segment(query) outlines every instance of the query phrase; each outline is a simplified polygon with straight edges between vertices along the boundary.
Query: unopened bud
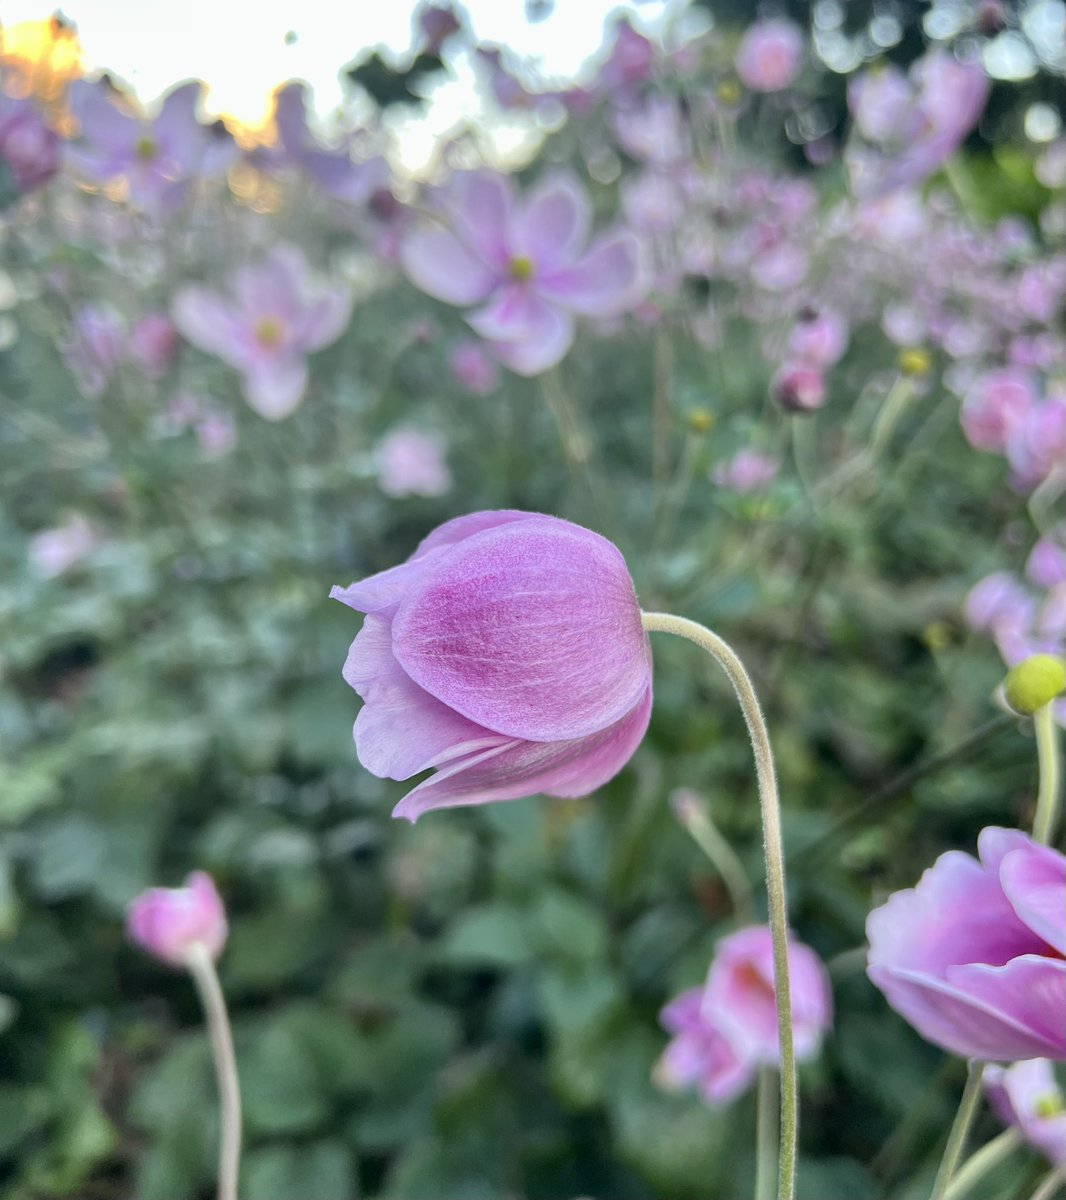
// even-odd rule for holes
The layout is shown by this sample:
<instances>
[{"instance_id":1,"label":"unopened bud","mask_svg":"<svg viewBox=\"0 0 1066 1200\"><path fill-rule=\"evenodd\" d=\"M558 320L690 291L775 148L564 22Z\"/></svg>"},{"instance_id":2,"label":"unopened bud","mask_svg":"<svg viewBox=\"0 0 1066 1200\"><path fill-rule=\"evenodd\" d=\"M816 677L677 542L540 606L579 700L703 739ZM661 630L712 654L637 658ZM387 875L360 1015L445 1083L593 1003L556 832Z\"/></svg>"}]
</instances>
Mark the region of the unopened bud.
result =
<instances>
[{"instance_id":1,"label":"unopened bud","mask_svg":"<svg viewBox=\"0 0 1066 1200\"><path fill-rule=\"evenodd\" d=\"M1012 709L1023 715L1032 715L1047 705L1066 690L1066 666L1059 658L1045 654L1038 654L1030 657L1011 669L1004 681L1005 698Z\"/></svg>"}]
</instances>

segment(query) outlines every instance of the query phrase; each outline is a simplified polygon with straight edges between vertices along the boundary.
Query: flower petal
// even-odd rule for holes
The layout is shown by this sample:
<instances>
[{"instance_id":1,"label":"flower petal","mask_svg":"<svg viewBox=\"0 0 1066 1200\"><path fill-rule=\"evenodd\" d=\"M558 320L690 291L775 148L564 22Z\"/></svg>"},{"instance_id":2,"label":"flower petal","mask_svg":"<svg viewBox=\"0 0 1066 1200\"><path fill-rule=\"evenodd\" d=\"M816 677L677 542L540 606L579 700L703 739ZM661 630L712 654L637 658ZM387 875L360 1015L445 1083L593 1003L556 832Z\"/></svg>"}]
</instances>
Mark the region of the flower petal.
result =
<instances>
[{"instance_id":1,"label":"flower petal","mask_svg":"<svg viewBox=\"0 0 1066 1200\"><path fill-rule=\"evenodd\" d=\"M308 381L308 369L306 361L302 359L272 361L245 375L243 388L246 399L250 407L267 420L276 421L286 418L298 407L304 396Z\"/></svg>"},{"instance_id":2,"label":"flower petal","mask_svg":"<svg viewBox=\"0 0 1066 1200\"><path fill-rule=\"evenodd\" d=\"M451 710L413 683L396 661L392 651L391 621L379 615L369 614L351 646L343 671L344 680L366 701L355 722L354 737L360 762L376 776L402 780L441 763L507 742L505 738L490 733Z\"/></svg>"},{"instance_id":3,"label":"flower petal","mask_svg":"<svg viewBox=\"0 0 1066 1200\"><path fill-rule=\"evenodd\" d=\"M401 602L394 624L394 653L414 681L452 708L489 729L525 740L561 742L605 729L634 708L650 683L650 656L631 579L618 548L596 533L553 517L533 517L470 536L435 563L419 587Z\"/></svg>"},{"instance_id":4,"label":"flower petal","mask_svg":"<svg viewBox=\"0 0 1066 1200\"><path fill-rule=\"evenodd\" d=\"M449 214L456 237L485 264L498 273L505 268L511 256L509 242L514 201L510 180L505 176L485 171L476 171L457 176L449 190Z\"/></svg>"},{"instance_id":5,"label":"flower petal","mask_svg":"<svg viewBox=\"0 0 1066 1200\"><path fill-rule=\"evenodd\" d=\"M324 294L315 300L311 300L297 318L294 325L294 337L298 345L306 352L316 351L335 342L341 335L347 326L351 315L352 305L351 297L343 291L337 290Z\"/></svg>"},{"instance_id":6,"label":"flower petal","mask_svg":"<svg viewBox=\"0 0 1066 1200\"><path fill-rule=\"evenodd\" d=\"M1059 953L1066 956L1066 857L1049 847L1031 843L1007 853L1000 866L1000 880L1006 895L1020 919Z\"/></svg>"},{"instance_id":7,"label":"flower petal","mask_svg":"<svg viewBox=\"0 0 1066 1200\"><path fill-rule=\"evenodd\" d=\"M633 307L645 292L645 277L641 244L633 234L626 232L603 238L597 241L586 255L571 267L556 271L537 280L537 288L544 296L575 313L588 316L605 317L617 315Z\"/></svg>"},{"instance_id":8,"label":"flower petal","mask_svg":"<svg viewBox=\"0 0 1066 1200\"><path fill-rule=\"evenodd\" d=\"M207 129L198 122L196 112L204 85L197 79L176 87L167 93L153 128L154 136L169 158L175 160L185 172L194 172L199 168L205 152L208 136Z\"/></svg>"},{"instance_id":9,"label":"flower petal","mask_svg":"<svg viewBox=\"0 0 1066 1200\"><path fill-rule=\"evenodd\" d=\"M534 189L514 219L510 247L512 254L529 257L537 273L553 271L571 264L587 241L591 220L590 206L587 194L573 176L565 173L549 179Z\"/></svg>"},{"instance_id":10,"label":"flower petal","mask_svg":"<svg viewBox=\"0 0 1066 1200\"><path fill-rule=\"evenodd\" d=\"M449 765L407 794L394 810L392 815L413 821L429 810L523 798L538 793L573 798L592 793L619 772L635 751L643 737L650 718L652 696L650 685L639 704L614 725L586 737L548 743L513 741L501 747L489 749Z\"/></svg>"},{"instance_id":11,"label":"flower petal","mask_svg":"<svg viewBox=\"0 0 1066 1200\"><path fill-rule=\"evenodd\" d=\"M556 364L564 357L573 340L573 324L570 316L525 287L511 286L498 292L490 304L467 318L469 324L483 337L490 341L493 355L516 373L526 376L538 374Z\"/></svg>"},{"instance_id":12,"label":"flower petal","mask_svg":"<svg viewBox=\"0 0 1066 1200\"><path fill-rule=\"evenodd\" d=\"M411 232L404 241L401 250L401 263L409 279L421 290L436 299L455 305L468 305L484 301L501 280L499 274L463 243L449 230L437 228L419 228Z\"/></svg>"},{"instance_id":13,"label":"flower petal","mask_svg":"<svg viewBox=\"0 0 1066 1200\"><path fill-rule=\"evenodd\" d=\"M457 544L474 534L506 524L543 515L519 510L504 510L488 510L465 515L446 522L435 529L420 543L411 557L417 559L436 549Z\"/></svg>"},{"instance_id":14,"label":"flower petal","mask_svg":"<svg viewBox=\"0 0 1066 1200\"><path fill-rule=\"evenodd\" d=\"M245 331L226 300L215 292L199 286L188 286L179 291L173 301L171 315L180 333L197 348L215 356L240 369L248 359L244 347Z\"/></svg>"}]
</instances>

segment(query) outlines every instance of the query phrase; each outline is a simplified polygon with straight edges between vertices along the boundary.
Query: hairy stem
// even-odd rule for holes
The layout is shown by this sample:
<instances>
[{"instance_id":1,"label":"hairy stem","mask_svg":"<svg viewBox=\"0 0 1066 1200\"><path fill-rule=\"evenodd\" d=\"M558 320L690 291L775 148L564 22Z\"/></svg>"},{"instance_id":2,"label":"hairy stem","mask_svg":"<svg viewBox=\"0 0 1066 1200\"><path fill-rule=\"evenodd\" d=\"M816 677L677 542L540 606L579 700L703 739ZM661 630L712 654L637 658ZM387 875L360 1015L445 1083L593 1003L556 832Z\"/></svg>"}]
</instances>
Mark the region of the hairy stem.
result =
<instances>
[{"instance_id":1,"label":"hairy stem","mask_svg":"<svg viewBox=\"0 0 1066 1200\"><path fill-rule=\"evenodd\" d=\"M738 656L724 640L694 621L664 613L642 613L642 621L646 631L671 633L693 642L711 655L727 673L742 709L753 748L760 797L774 963L774 972L781 1060L780 1079L780 1134L778 1200L794 1199L798 1135L798 1091L794 1047L788 955L788 926L784 860L777 783L769 734L752 682Z\"/></svg>"}]
</instances>

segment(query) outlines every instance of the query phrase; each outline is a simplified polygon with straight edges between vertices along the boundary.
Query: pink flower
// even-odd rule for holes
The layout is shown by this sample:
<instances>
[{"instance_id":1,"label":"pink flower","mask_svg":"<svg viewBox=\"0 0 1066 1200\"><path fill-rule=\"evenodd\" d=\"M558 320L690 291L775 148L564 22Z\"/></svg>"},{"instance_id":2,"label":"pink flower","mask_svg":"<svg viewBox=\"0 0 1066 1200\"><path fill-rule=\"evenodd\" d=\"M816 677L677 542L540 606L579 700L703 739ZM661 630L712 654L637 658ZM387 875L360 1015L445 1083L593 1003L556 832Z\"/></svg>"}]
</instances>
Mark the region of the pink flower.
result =
<instances>
[{"instance_id":1,"label":"pink flower","mask_svg":"<svg viewBox=\"0 0 1066 1200\"><path fill-rule=\"evenodd\" d=\"M1011 484L1023 493L1031 491L1066 461L1066 401L1057 397L1033 405L1010 431L1006 447L1007 459L1012 469Z\"/></svg>"},{"instance_id":2,"label":"pink flower","mask_svg":"<svg viewBox=\"0 0 1066 1200\"><path fill-rule=\"evenodd\" d=\"M48 125L42 113L30 99L10 97L0 92L0 166L6 167L16 191L23 194L42 186L55 175L59 164L59 137Z\"/></svg>"},{"instance_id":3,"label":"pink flower","mask_svg":"<svg viewBox=\"0 0 1066 1200\"><path fill-rule=\"evenodd\" d=\"M83 395L92 400L102 396L126 353L126 329L121 317L109 304L85 304L75 311L71 336L61 348L61 352Z\"/></svg>"},{"instance_id":4,"label":"pink flower","mask_svg":"<svg viewBox=\"0 0 1066 1200\"><path fill-rule=\"evenodd\" d=\"M1005 1068L995 1065L986 1066L983 1079L990 1105L1005 1124L1016 1126L1027 1141L1045 1155L1054 1166L1066 1167L1066 1099L1054 1076L1051 1063L1043 1057L1017 1063Z\"/></svg>"},{"instance_id":5,"label":"pink flower","mask_svg":"<svg viewBox=\"0 0 1066 1200\"><path fill-rule=\"evenodd\" d=\"M826 398L826 384L823 372L816 367L802 363L788 363L779 371L773 382L772 389L775 399L786 411L799 413L815 411L824 405Z\"/></svg>"},{"instance_id":6,"label":"pink flower","mask_svg":"<svg viewBox=\"0 0 1066 1200\"><path fill-rule=\"evenodd\" d=\"M669 1089L696 1088L710 1105L727 1103L749 1087L760 1066L780 1063L772 937L767 925L739 930L719 943L704 986L684 992L662 1010L660 1021L674 1037L656 1066L656 1080ZM832 1021L832 996L827 971L815 951L794 940L788 949L796 1058L803 1062L815 1056Z\"/></svg>"},{"instance_id":7,"label":"pink flower","mask_svg":"<svg viewBox=\"0 0 1066 1200\"><path fill-rule=\"evenodd\" d=\"M638 604L624 560L611 542L586 529L554 517L515 511L490 511L453 519L430 534L406 563L345 588L335 587L330 596L367 615L344 666L344 678L365 700L353 730L360 762L377 776L403 780L433 767L437 772L406 795L392 814L413 820L431 809L515 799L538 793L569 797L589 794L615 775L633 754L647 727L651 705L651 659Z\"/></svg>"},{"instance_id":8,"label":"pink flower","mask_svg":"<svg viewBox=\"0 0 1066 1200\"><path fill-rule=\"evenodd\" d=\"M1031 375L1026 372L1014 369L1004 369L985 374L979 378L967 392L961 410L961 419L964 433L972 446L986 451L1005 452L1011 435L1023 422L1037 401L1036 387Z\"/></svg>"},{"instance_id":9,"label":"pink flower","mask_svg":"<svg viewBox=\"0 0 1066 1200\"><path fill-rule=\"evenodd\" d=\"M1054 849L1037 844L1020 831L994 827L983 830L978 842L980 861L963 852L949 851L925 872L915 888L898 892L868 916L869 976L891 1005L926 1039L961 1057L1006 1061L1039 1057L1066 1059L1066 857Z\"/></svg>"},{"instance_id":10,"label":"pink flower","mask_svg":"<svg viewBox=\"0 0 1066 1200\"><path fill-rule=\"evenodd\" d=\"M1038 587L1049 589L1066 583L1066 552L1054 541L1046 536L1038 540L1030 554L1026 564L1026 575Z\"/></svg>"},{"instance_id":11,"label":"pink flower","mask_svg":"<svg viewBox=\"0 0 1066 1200\"><path fill-rule=\"evenodd\" d=\"M1035 606L1033 600L1010 572L997 572L982 579L972 588L965 603L965 617L968 625L975 630L994 633L1004 629L1026 632L1030 630L1035 614Z\"/></svg>"},{"instance_id":12,"label":"pink flower","mask_svg":"<svg viewBox=\"0 0 1066 1200\"><path fill-rule=\"evenodd\" d=\"M599 74L599 84L607 92L624 95L632 91L650 77L655 63L656 51L652 42L633 27L625 14L616 18L613 28L613 42L607 59Z\"/></svg>"},{"instance_id":13,"label":"pink flower","mask_svg":"<svg viewBox=\"0 0 1066 1200\"><path fill-rule=\"evenodd\" d=\"M177 350L179 341L178 334L171 320L165 313L154 312L146 314L136 321L129 334L129 354L149 379L159 379L165 374Z\"/></svg>"},{"instance_id":14,"label":"pink flower","mask_svg":"<svg viewBox=\"0 0 1066 1200\"><path fill-rule=\"evenodd\" d=\"M456 381L467 391L473 395L487 395L496 390L499 385L500 375L499 368L476 341L464 340L455 346L449 358L449 366Z\"/></svg>"},{"instance_id":15,"label":"pink flower","mask_svg":"<svg viewBox=\"0 0 1066 1200\"><path fill-rule=\"evenodd\" d=\"M242 373L244 393L249 405L267 420L280 420L290 415L303 399L308 381L307 354L327 346L341 337L350 317L351 299L342 289L313 287L304 257L292 246L277 246L263 263L239 269L234 276L232 298L199 286L181 288L173 303L173 318L179 331L195 346L218 357Z\"/></svg>"},{"instance_id":16,"label":"pink flower","mask_svg":"<svg viewBox=\"0 0 1066 1200\"><path fill-rule=\"evenodd\" d=\"M30 540L28 553L30 561L40 576L47 579L58 577L87 557L98 544L98 537L84 515L74 514L63 525L37 533Z\"/></svg>"},{"instance_id":17,"label":"pink flower","mask_svg":"<svg viewBox=\"0 0 1066 1200\"><path fill-rule=\"evenodd\" d=\"M850 78L847 90L847 100L854 122L864 137L874 142L883 143L908 136L911 130L913 89L905 74L893 64L877 63L866 71Z\"/></svg>"},{"instance_id":18,"label":"pink flower","mask_svg":"<svg viewBox=\"0 0 1066 1200\"><path fill-rule=\"evenodd\" d=\"M600 237L585 251L592 216L587 195L575 179L560 175L541 183L524 202L517 201L507 177L480 172L456 177L442 198L445 228L421 226L407 237L402 254L404 268L413 282L431 296L455 305L484 305L466 319L489 344L495 356L520 375L537 375L562 359L573 341L575 315L604 318L617 315L632 307L642 294L641 257L635 236L626 232Z\"/></svg>"},{"instance_id":19,"label":"pink flower","mask_svg":"<svg viewBox=\"0 0 1066 1200\"><path fill-rule=\"evenodd\" d=\"M751 24L742 39L737 52L735 66L739 78L749 89L759 92L776 92L789 87L797 78L802 67L805 47L804 32L791 21L780 19L769 19Z\"/></svg>"},{"instance_id":20,"label":"pink flower","mask_svg":"<svg viewBox=\"0 0 1066 1200\"><path fill-rule=\"evenodd\" d=\"M432 497L446 494L452 486L452 478L444 457L444 447L439 435L409 427L399 427L387 433L377 446L375 456L377 462L379 486L386 495L397 497L416 495Z\"/></svg>"},{"instance_id":21,"label":"pink flower","mask_svg":"<svg viewBox=\"0 0 1066 1200\"><path fill-rule=\"evenodd\" d=\"M174 966L184 966L195 947L201 947L215 960L225 945L228 929L222 901L210 877L201 870L189 874L183 887L174 889L152 888L138 896L130 905L127 914L127 923L130 936L146 951L162 961Z\"/></svg>"},{"instance_id":22,"label":"pink flower","mask_svg":"<svg viewBox=\"0 0 1066 1200\"><path fill-rule=\"evenodd\" d=\"M727 462L719 465L713 470L712 479L717 485L742 494L762 489L774 479L780 467L779 460L751 449L743 449Z\"/></svg>"},{"instance_id":23,"label":"pink flower","mask_svg":"<svg viewBox=\"0 0 1066 1200\"><path fill-rule=\"evenodd\" d=\"M848 325L840 315L828 309L804 312L795 326L789 340L789 352L796 358L815 367L828 367L838 362L848 346Z\"/></svg>"}]
</instances>

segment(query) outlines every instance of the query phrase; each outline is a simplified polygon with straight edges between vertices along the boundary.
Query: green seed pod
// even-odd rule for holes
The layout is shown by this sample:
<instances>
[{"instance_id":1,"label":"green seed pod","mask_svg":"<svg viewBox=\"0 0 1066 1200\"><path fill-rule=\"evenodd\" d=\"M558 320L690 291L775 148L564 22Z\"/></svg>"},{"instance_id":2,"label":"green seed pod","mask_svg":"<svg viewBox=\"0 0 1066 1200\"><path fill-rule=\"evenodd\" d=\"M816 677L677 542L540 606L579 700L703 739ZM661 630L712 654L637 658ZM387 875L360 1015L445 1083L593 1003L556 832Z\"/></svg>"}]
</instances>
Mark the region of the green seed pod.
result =
<instances>
[{"instance_id":1,"label":"green seed pod","mask_svg":"<svg viewBox=\"0 0 1066 1200\"><path fill-rule=\"evenodd\" d=\"M1066 665L1058 658L1045 654L1037 654L1028 658L1010 670L1004 681L1004 693L1009 706L1022 715L1031 715L1048 704L1066 689Z\"/></svg>"}]
</instances>

